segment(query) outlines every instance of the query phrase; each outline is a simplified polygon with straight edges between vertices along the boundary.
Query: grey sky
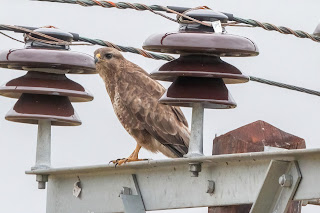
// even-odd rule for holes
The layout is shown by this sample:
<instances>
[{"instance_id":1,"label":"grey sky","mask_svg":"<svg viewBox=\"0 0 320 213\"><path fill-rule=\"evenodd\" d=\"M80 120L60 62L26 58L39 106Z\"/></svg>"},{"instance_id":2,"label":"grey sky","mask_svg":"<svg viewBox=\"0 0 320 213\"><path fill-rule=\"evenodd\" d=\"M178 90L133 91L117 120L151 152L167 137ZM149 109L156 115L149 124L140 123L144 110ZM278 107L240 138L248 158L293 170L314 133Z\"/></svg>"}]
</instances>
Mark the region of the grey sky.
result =
<instances>
[{"instance_id":1,"label":"grey sky","mask_svg":"<svg viewBox=\"0 0 320 213\"><path fill-rule=\"evenodd\" d=\"M149 12L141 12L130 10L106 9L98 7L83 7L75 5L39 2L24 0L1 0L0 15L1 24L33 26L53 25L64 30L75 32L87 37L103 39L121 45L140 47L146 38L153 33L174 31L178 28L176 24ZM305 139L309 148L319 148L320 98L313 96L250 82L251 83L227 86L238 105L234 110L206 110L205 115L204 143L205 154L210 156L212 140L215 134L219 135L254 121L263 120L283 130ZM122 127L115 116L103 83L98 75L71 75L70 78L80 83L95 95L94 102L73 104L83 123L81 127L54 127L52 134L52 163L54 167L88 165L106 163L113 159L129 156L135 147L135 142ZM319 44L306 39L299 39L292 36L250 28L227 28L228 32L248 37L257 43L261 54L257 57L243 58L226 58L225 60L242 70L246 74L301 86L320 91L320 75ZM34 176L28 176L23 173L35 164L35 155L37 126L22 124L5 121L4 116L15 103L15 99L0 97L0 163L1 173L0 190L0 208L2 212L19 213L45 213L46 192L37 189L37 184ZM306 31L312 33L319 21L320 1L278 0L259 1L247 0L212 1L206 0L191 1L167 0L140 0L128 2L138 2L147 4L176 5L192 7L206 5L214 9L235 14L240 17L255 19ZM142 67L149 72L161 65L165 61L156 61L132 54L124 54L126 58ZM4 83L25 73L23 71L0 69L0 82ZM0 49L19 48L23 45L0 35ZM73 50L91 54L99 46L77 46ZM140 156L144 158L161 159L166 157L160 154L154 155L142 149ZM303 208L303 213L319 212L320 207L307 206ZM205 208L197 210L175 210L172 212L208 212ZM185 115L189 122L191 117L190 109L184 108ZM10 33L18 38L22 38L20 34Z\"/></svg>"}]
</instances>

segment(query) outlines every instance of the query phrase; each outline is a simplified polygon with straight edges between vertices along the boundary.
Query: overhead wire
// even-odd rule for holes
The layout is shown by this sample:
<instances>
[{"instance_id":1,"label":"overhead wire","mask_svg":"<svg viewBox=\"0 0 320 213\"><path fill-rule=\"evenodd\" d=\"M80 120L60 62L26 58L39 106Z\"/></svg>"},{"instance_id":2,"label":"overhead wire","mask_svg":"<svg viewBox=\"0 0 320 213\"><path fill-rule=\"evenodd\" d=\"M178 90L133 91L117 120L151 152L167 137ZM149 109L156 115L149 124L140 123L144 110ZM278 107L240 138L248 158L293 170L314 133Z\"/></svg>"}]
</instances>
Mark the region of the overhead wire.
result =
<instances>
[{"instance_id":1,"label":"overhead wire","mask_svg":"<svg viewBox=\"0 0 320 213\"><path fill-rule=\"evenodd\" d=\"M287 27L281 26L276 26L273 24L269 23L265 23L261 22L251 19L246 19L237 17L233 17L233 20L237 22L237 23L241 23L253 26L254 27L260 27L266 30L271 31L276 31L283 34L291 34L299 38L306 38L311 39L311 40L316 42L320 42L320 37L316 35L310 34L301 30L293 30Z\"/></svg>"},{"instance_id":2,"label":"overhead wire","mask_svg":"<svg viewBox=\"0 0 320 213\"><path fill-rule=\"evenodd\" d=\"M313 90L301 87L296 86L283 83L273 81L265 79L252 76L249 76L250 80L250 81L254 81L256 82L265 84L278 87L287 89L296 91L313 95L320 96L320 92L318 91Z\"/></svg>"},{"instance_id":3,"label":"overhead wire","mask_svg":"<svg viewBox=\"0 0 320 213\"><path fill-rule=\"evenodd\" d=\"M11 39L21 43L25 43L25 42L17 39L6 34L2 32L0 32L0 34L1 34Z\"/></svg>"},{"instance_id":4,"label":"overhead wire","mask_svg":"<svg viewBox=\"0 0 320 213\"><path fill-rule=\"evenodd\" d=\"M140 11L148 10L154 13L162 16L172 21L177 21L161 13L157 13L156 11L163 12L174 13L178 13L182 14L185 11L192 8L182 8L183 11L178 11L174 9L182 7L178 7L155 5L150 5L150 6L138 3L118 2L107 1L87 0L32 0L34 1L51 2L62 3L77 4L83 6L100 6L106 8L129 9L134 9ZM236 22L228 26L236 26L239 24L247 24L244 26L259 27L265 30L270 31L276 31L283 34L290 34L295 36L298 38L306 38L311 40L315 42L320 42L320 36L314 35L301 30L292 30L291 28L282 26L277 26L270 23L266 23L258 21L251 19L246 19L229 14L229 21L234 21ZM192 18L187 16L183 16L188 19L192 21ZM209 23L202 22L203 25L207 25ZM209 7L203 6L207 8Z\"/></svg>"}]
</instances>

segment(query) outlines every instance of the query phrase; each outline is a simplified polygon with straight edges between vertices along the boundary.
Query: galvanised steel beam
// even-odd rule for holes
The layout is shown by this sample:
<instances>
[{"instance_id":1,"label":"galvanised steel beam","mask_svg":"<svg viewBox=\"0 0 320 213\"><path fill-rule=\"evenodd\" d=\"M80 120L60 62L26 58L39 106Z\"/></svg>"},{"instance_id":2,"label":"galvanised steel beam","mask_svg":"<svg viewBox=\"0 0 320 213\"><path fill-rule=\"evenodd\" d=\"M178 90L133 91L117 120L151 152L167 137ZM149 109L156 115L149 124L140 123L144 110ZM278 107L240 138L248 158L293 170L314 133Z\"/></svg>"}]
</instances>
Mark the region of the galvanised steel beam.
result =
<instances>
[{"instance_id":1,"label":"galvanised steel beam","mask_svg":"<svg viewBox=\"0 0 320 213\"><path fill-rule=\"evenodd\" d=\"M205 157L158 160L130 163L116 168L112 165L103 165L80 167L46 169L26 172L27 174L44 175L49 175L47 198L47 213L68 213L72 212L87 213L124 212L124 206L119 195L123 187L130 188L132 196L138 194L131 174L136 174L144 206L147 211L154 210L212 206L233 205L253 203L261 196L265 199L274 199L274 194L263 193L263 186L267 180L270 187L278 187L280 177L268 178L268 170L271 161L282 162L295 162L300 169L302 178L294 193L289 196L294 200L308 200L320 198L320 186L319 182L320 172L320 149L313 149L309 150L295 150L224 155L211 156ZM201 171L197 177L192 177L189 168L189 163L201 163ZM78 181L78 176L81 182L81 194L77 197L73 196L74 183ZM275 172L277 177L283 172ZM285 196L287 201L289 197Z\"/></svg>"},{"instance_id":2,"label":"galvanised steel beam","mask_svg":"<svg viewBox=\"0 0 320 213\"><path fill-rule=\"evenodd\" d=\"M257 198L252 207L250 213L283 213L288 211L289 204L293 197L301 180L301 173L297 161L287 161L271 160L266 176L259 193Z\"/></svg>"}]
</instances>

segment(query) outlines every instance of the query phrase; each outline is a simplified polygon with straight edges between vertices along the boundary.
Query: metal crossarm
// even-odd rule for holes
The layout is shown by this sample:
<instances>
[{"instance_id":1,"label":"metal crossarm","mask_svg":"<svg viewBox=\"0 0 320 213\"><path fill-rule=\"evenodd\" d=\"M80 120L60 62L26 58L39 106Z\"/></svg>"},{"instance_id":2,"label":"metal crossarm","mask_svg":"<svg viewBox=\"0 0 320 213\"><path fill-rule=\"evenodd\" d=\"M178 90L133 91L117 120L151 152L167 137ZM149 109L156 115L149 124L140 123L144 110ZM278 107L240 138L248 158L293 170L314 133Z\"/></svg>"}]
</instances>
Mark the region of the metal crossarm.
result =
<instances>
[{"instance_id":1,"label":"metal crossarm","mask_svg":"<svg viewBox=\"0 0 320 213\"><path fill-rule=\"evenodd\" d=\"M47 197L47 213L69 213L70 211L80 213L89 213L124 212L126 208L119 194L123 187L129 188L124 194L137 196L137 201L141 207L143 202L146 211L195 207L237 205L254 203L253 212L261 206L261 200L270 200L270 208L280 207L285 209L289 200L309 200L320 198L320 186L318 182L320 174L320 149L311 149L309 150L293 150L223 155L199 157L190 159L186 158L129 163L116 168L112 165L102 165L82 167L55 168L25 172L29 174L40 175L49 175ZM197 163L201 163L202 169L197 177L191 177L189 170L189 163ZM75 197L72 193L74 184L80 177L82 189L80 197ZM137 188L132 174L136 175L139 184ZM303 178L299 181L299 168Z\"/></svg>"}]
</instances>

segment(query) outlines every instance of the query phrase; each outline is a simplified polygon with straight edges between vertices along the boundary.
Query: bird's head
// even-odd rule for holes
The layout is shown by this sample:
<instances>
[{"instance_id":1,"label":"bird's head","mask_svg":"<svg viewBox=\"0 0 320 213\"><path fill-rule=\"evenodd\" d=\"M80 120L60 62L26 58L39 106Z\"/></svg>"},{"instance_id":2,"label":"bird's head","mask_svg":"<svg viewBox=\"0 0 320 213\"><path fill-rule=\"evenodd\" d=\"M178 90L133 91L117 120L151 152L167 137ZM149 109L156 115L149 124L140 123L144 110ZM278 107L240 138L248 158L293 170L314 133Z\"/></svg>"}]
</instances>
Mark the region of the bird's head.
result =
<instances>
[{"instance_id":1,"label":"bird's head","mask_svg":"<svg viewBox=\"0 0 320 213\"><path fill-rule=\"evenodd\" d=\"M118 69L121 65L124 58L120 52L113 48L107 47L105 48L101 48L97 49L94 53L94 57L97 70L100 74L102 74L101 71L110 72L114 72L118 70Z\"/></svg>"}]
</instances>

